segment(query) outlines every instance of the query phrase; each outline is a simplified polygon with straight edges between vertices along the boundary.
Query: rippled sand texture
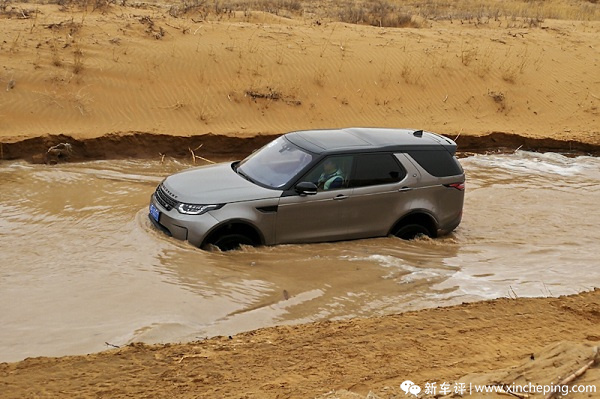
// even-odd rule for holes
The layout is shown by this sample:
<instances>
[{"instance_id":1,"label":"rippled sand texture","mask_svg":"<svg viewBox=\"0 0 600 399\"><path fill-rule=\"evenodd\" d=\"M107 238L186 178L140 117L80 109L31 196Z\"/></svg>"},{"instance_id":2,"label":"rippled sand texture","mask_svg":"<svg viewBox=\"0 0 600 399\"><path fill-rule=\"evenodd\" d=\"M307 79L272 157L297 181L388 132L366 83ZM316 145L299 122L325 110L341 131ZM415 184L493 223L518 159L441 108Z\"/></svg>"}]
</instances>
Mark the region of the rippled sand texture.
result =
<instances>
[{"instance_id":1,"label":"rippled sand texture","mask_svg":"<svg viewBox=\"0 0 600 399\"><path fill-rule=\"evenodd\" d=\"M598 21L570 21L546 19L535 23L511 19L419 21L419 27L387 28L331 22L307 13L284 18L260 12L248 13L239 12L204 18L195 14L170 16L168 7L150 6L133 7L111 6L106 11L84 12L76 7L22 4L31 17L2 19L2 68L0 72L0 136L4 142L44 134L65 134L82 138L122 132L142 132L187 135L209 133L248 136L317 127L378 126L423 128L453 136L499 132L600 143L599 119L600 93L599 65L600 27Z\"/></svg>"}]
</instances>

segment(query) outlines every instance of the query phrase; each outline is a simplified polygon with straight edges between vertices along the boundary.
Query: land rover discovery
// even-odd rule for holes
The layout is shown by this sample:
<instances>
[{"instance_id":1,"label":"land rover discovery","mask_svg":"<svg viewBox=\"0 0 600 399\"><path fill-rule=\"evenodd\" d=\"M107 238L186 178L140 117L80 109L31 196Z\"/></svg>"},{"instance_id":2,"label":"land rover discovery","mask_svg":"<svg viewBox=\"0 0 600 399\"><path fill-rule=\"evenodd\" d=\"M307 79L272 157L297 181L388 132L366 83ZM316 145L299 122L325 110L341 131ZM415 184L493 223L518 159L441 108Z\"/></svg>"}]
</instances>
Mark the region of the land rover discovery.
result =
<instances>
[{"instance_id":1,"label":"land rover discovery","mask_svg":"<svg viewBox=\"0 0 600 399\"><path fill-rule=\"evenodd\" d=\"M160 183L150 200L149 216L154 225L169 235L202 248L215 246L223 250L235 249L240 245L270 245L288 243L306 243L345 240L394 235L407 240L419 235L434 237L452 232L461 223L466 176L455 155L456 143L443 136L420 130L378 128L348 128L344 129L299 131L282 135L243 160L194 168L169 176Z\"/></svg>"}]
</instances>

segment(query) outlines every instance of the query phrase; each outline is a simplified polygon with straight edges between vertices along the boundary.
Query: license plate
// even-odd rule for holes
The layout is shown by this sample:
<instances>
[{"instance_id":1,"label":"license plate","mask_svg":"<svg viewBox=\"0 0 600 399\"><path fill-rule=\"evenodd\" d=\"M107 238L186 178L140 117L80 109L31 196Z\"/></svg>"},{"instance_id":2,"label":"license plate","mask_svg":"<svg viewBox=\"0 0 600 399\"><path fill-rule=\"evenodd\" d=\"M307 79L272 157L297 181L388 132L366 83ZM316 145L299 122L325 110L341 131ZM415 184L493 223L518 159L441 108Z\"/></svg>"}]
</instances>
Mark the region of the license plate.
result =
<instances>
[{"instance_id":1,"label":"license plate","mask_svg":"<svg viewBox=\"0 0 600 399\"><path fill-rule=\"evenodd\" d=\"M160 212L153 204L150 204L149 211L149 212L153 219L157 222L159 222Z\"/></svg>"}]
</instances>

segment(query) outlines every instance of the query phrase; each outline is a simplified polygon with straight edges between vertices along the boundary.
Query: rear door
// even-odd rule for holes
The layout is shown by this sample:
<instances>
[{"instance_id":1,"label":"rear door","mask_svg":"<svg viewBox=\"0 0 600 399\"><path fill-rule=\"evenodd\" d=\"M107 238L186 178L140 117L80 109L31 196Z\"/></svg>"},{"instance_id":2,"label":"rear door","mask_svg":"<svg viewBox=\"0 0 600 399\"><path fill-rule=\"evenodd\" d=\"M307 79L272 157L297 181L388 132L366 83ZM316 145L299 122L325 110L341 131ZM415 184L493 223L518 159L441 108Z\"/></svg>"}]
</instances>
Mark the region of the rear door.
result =
<instances>
[{"instance_id":1,"label":"rear door","mask_svg":"<svg viewBox=\"0 0 600 399\"><path fill-rule=\"evenodd\" d=\"M391 153L373 153L356 155L352 174L349 180L349 187L354 189L346 203L346 207L349 214L347 220L348 238L358 238L384 236L388 234L390 229L397 220L411 209L416 193L415 189L419 179L419 173L412 163L402 154L397 156Z\"/></svg>"}]
</instances>

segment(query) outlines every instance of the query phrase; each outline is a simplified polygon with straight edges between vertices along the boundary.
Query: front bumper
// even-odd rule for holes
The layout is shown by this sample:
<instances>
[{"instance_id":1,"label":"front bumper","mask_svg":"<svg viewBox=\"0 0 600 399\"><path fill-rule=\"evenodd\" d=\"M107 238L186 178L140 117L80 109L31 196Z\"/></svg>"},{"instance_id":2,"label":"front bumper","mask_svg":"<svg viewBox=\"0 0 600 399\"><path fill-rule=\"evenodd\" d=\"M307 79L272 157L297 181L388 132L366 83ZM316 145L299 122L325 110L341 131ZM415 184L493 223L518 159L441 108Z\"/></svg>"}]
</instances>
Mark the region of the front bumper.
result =
<instances>
[{"instance_id":1,"label":"front bumper","mask_svg":"<svg viewBox=\"0 0 600 399\"><path fill-rule=\"evenodd\" d=\"M180 213L175 209L167 210L157 201L154 194L151 195L150 203L159 210L159 219L157 222L149 212L149 218L157 228L166 234L180 240L187 241L196 246L200 247L209 231L218 224L218 221L208 213L201 215L184 215Z\"/></svg>"}]
</instances>

